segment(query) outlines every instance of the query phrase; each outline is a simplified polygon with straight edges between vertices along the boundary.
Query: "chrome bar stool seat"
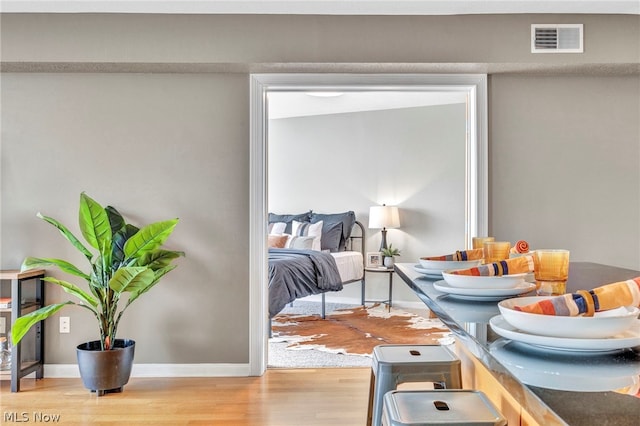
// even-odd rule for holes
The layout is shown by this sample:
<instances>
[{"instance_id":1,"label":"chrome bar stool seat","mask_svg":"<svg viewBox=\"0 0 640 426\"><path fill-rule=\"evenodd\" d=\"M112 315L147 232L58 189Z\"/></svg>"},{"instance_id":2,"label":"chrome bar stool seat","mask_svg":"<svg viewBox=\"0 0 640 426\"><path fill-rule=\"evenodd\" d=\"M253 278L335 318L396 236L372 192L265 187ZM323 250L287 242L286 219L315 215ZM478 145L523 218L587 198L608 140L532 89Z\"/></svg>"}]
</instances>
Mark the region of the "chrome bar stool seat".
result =
<instances>
[{"instance_id":1,"label":"chrome bar stool seat","mask_svg":"<svg viewBox=\"0 0 640 426\"><path fill-rule=\"evenodd\" d=\"M474 390L431 390L417 391L402 390L387 392L384 397L382 426L423 426L436 425L459 426L503 426L507 424L506 420L486 396L483 392Z\"/></svg>"},{"instance_id":2,"label":"chrome bar stool seat","mask_svg":"<svg viewBox=\"0 0 640 426\"><path fill-rule=\"evenodd\" d=\"M437 345L377 345L373 350L367 421L367 425L381 426L384 395L388 392L396 389L399 384L407 382L433 382L438 388L453 389L462 389L461 368L461 363L457 356L445 346Z\"/></svg>"}]
</instances>

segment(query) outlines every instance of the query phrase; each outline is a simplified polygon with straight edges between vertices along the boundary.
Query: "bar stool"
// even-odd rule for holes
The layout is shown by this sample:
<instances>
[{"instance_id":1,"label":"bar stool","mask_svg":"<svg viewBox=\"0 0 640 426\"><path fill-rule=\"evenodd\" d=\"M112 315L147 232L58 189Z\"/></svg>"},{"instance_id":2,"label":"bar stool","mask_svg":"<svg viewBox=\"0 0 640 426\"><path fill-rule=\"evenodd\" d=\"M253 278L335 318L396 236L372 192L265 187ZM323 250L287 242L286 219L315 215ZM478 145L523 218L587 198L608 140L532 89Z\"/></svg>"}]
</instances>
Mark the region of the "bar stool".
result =
<instances>
[{"instance_id":1,"label":"bar stool","mask_svg":"<svg viewBox=\"0 0 640 426\"><path fill-rule=\"evenodd\" d=\"M383 408L383 398L386 393L396 389L399 384L407 382L432 382L448 389L462 389L460 360L447 347L438 345L379 345L373 348L367 421L367 425L380 426Z\"/></svg>"},{"instance_id":2,"label":"bar stool","mask_svg":"<svg viewBox=\"0 0 640 426\"><path fill-rule=\"evenodd\" d=\"M484 426L503 426L507 424L507 420L502 416L483 392L474 390L436 390L414 391L402 390L387 392L384 397L383 409L382 426L421 426L436 425L461 426L465 425Z\"/></svg>"}]
</instances>

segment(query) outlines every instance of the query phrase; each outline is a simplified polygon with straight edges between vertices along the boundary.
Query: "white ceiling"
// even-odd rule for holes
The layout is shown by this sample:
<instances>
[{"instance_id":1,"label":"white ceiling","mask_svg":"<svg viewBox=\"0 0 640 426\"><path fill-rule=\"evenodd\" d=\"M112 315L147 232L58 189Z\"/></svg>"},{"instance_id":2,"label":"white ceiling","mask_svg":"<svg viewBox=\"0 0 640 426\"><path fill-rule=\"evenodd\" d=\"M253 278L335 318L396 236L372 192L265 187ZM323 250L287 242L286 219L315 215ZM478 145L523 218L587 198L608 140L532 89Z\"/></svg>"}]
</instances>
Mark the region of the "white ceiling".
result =
<instances>
[{"instance_id":1,"label":"white ceiling","mask_svg":"<svg viewBox=\"0 0 640 426\"><path fill-rule=\"evenodd\" d=\"M203 14L314 14L361 15L365 14L388 15L436 15L526 13L563 13L640 14L640 0L555 0L551 1L535 0L495 0L491 1L481 0L252 0L85 0L0 0L0 12L19 13L76 13L80 12L95 13L180 13Z\"/></svg>"},{"instance_id":2,"label":"white ceiling","mask_svg":"<svg viewBox=\"0 0 640 426\"><path fill-rule=\"evenodd\" d=\"M268 110L270 119L343 113L362 111L381 110L460 103L466 102L466 94L462 92L458 93L452 92L404 92L388 91L384 92L364 91L353 91L349 92L338 92L339 96L324 97L302 92L273 92L268 94Z\"/></svg>"}]
</instances>

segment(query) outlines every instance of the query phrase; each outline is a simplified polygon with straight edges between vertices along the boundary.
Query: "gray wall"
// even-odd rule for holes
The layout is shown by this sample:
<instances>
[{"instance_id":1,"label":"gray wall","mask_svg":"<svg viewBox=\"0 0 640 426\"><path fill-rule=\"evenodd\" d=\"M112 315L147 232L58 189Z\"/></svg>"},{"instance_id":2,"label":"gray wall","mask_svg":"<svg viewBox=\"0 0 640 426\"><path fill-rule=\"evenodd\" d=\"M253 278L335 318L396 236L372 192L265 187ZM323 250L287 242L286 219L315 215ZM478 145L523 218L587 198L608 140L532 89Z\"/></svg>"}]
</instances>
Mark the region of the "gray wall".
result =
<instances>
[{"instance_id":1,"label":"gray wall","mask_svg":"<svg viewBox=\"0 0 640 426\"><path fill-rule=\"evenodd\" d=\"M499 239L519 236L538 248L564 247L570 249L572 260L597 262L640 270L640 81L637 76L611 76L604 78L575 75L571 76L497 76L492 78L490 91L491 119L489 174L490 184L490 229Z\"/></svg>"},{"instance_id":2,"label":"gray wall","mask_svg":"<svg viewBox=\"0 0 640 426\"><path fill-rule=\"evenodd\" d=\"M78 218L79 193L84 191L103 205L113 205L134 224L145 224L174 217L181 220L168 243L169 247L187 252L177 269L127 311L118 334L139 340L136 360L143 362L246 362L248 348L247 301L248 202L248 166L249 160L246 103L230 100L248 97L247 78L241 75L119 74L10 74L2 74L2 268L17 268L25 256L64 258L84 268L83 260L55 229L34 216L39 211L64 223L79 237ZM73 345L97 336L94 319L82 308L62 311L71 317L72 334L58 334L57 319L50 320L46 336L48 364L73 362ZM47 301L66 301L66 294L50 285ZM215 337L216 333L230 336L223 346ZM222 109L217 96L228 100Z\"/></svg>"},{"instance_id":3,"label":"gray wall","mask_svg":"<svg viewBox=\"0 0 640 426\"><path fill-rule=\"evenodd\" d=\"M169 244L188 253L174 272L127 314L120 335L138 339L137 363L248 363L248 329L249 73L305 71L364 72L490 72L490 231L499 238L529 238L534 247L569 247L575 260L589 260L640 269L640 141L639 25L637 16L523 16L383 17L78 15L6 15L1 16L2 79L1 268L16 268L25 255L75 257L57 232L35 218L37 210L75 226L78 196L83 189L99 201L116 206L133 221L149 221L177 216L182 219ZM585 53L581 55L533 55L529 53L529 24L544 22L585 23ZM55 319L46 333L48 363L75 363L72 346L96 335L90 320L78 310L70 313L72 334L59 336ZM55 302L64 296L50 289L48 299Z\"/></svg>"}]
</instances>

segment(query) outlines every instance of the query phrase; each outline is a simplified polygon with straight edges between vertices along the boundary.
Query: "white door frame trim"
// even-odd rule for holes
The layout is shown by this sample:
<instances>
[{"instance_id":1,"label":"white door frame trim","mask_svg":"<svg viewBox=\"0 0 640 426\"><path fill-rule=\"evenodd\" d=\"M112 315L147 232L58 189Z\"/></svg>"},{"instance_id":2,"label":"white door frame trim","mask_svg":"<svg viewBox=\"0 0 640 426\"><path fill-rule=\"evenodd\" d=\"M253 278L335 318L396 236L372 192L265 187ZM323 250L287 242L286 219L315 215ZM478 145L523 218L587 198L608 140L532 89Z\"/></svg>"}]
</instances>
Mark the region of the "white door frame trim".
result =
<instances>
[{"instance_id":1,"label":"white door frame trim","mask_svg":"<svg viewBox=\"0 0 640 426\"><path fill-rule=\"evenodd\" d=\"M267 366L267 343L269 327L267 289L267 254L266 237L268 206L267 181L268 151L267 147L268 105L268 92L279 91L309 91L313 90L340 91L442 91L466 92L468 98L467 107L466 187L465 214L466 219L465 244L469 248L471 236L488 235L488 151L487 74L287 74L252 74L250 80L250 199L249 290L250 334L249 355L250 375L257 376L264 374Z\"/></svg>"}]
</instances>

